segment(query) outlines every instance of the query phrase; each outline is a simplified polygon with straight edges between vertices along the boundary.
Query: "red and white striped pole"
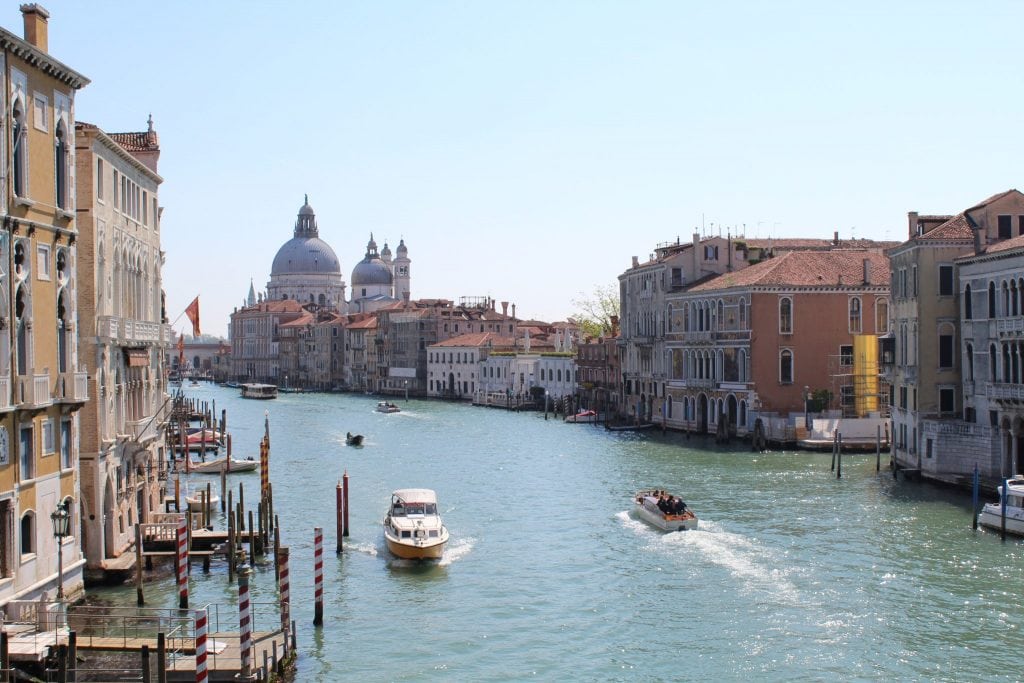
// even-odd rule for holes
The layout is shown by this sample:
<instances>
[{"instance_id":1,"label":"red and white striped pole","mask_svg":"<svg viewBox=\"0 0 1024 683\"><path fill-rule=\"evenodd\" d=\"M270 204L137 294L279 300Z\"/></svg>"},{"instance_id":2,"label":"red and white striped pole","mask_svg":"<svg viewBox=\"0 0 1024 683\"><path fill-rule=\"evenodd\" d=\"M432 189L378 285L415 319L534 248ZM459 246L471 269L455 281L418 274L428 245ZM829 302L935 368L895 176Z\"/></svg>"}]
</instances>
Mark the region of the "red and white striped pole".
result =
<instances>
[{"instance_id":1,"label":"red and white striped pole","mask_svg":"<svg viewBox=\"0 0 1024 683\"><path fill-rule=\"evenodd\" d=\"M207 614L207 610L196 610L195 615L195 645L196 667L196 683L207 683L208 679L207 664L207 633L208 629Z\"/></svg>"},{"instance_id":2,"label":"red and white striped pole","mask_svg":"<svg viewBox=\"0 0 1024 683\"><path fill-rule=\"evenodd\" d=\"M319 627L323 622L323 550L322 545L323 533L321 527L314 527L314 569L315 591L314 617L313 624Z\"/></svg>"},{"instance_id":3,"label":"red and white striped pole","mask_svg":"<svg viewBox=\"0 0 1024 683\"><path fill-rule=\"evenodd\" d=\"M177 575L179 595L179 609L188 609L188 554L187 513L180 517L177 529Z\"/></svg>"},{"instance_id":4,"label":"red and white striped pole","mask_svg":"<svg viewBox=\"0 0 1024 683\"><path fill-rule=\"evenodd\" d=\"M250 567L246 564L241 564L238 569L239 604L240 624L240 675L243 680L247 680L251 674L251 655L252 645L251 634L252 628L250 608L249 585Z\"/></svg>"},{"instance_id":5,"label":"red and white striped pole","mask_svg":"<svg viewBox=\"0 0 1024 683\"><path fill-rule=\"evenodd\" d=\"M285 641L287 644L290 622L290 590L289 567L289 549L287 546L279 547L278 563L279 567L279 581L280 599L281 627L285 637Z\"/></svg>"}]
</instances>

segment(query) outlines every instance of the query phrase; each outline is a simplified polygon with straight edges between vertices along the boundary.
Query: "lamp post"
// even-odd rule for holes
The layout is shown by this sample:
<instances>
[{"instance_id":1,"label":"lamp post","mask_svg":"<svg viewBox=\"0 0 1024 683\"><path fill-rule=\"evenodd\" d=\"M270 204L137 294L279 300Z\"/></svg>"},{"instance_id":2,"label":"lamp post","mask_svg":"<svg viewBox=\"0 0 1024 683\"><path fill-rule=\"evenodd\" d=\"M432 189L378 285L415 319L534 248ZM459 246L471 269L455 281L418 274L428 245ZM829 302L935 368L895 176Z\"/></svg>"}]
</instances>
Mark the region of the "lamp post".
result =
<instances>
[{"instance_id":1,"label":"lamp post","mask_svg":"<svg viewBox=\"0 0 1024 683\"><path fill-rule=\"evenodd\" d=\"M544 419L547 420L548 418L548 399L549 393L547 389L545 389L544 415Z\"/></svg>"},{"instance_id":2,"label":"lamp post","mask_svg":"<svg viewBox=\"0 0 1024 683\"><path fill-rule=\"evenodd\" d=\"M67 537L70 533L70 515L66 507L65 503L61 502L50 516L53 528L54 536L57 540L58 566L58 580L57 599L62 602L64 598L63 581L63 563L62 552L63 538Z\"/></svg>"},{"instance_id":3,"label":"lamp post","mask_svg":"<svg viewBox=\"0 0 1024 683\"><path fill-rule=\"evenodd\" d=\"M405 381L404 379L405 395L405 401L409 401L409 382L407 378Z\"/></svg>"}]
</instances>

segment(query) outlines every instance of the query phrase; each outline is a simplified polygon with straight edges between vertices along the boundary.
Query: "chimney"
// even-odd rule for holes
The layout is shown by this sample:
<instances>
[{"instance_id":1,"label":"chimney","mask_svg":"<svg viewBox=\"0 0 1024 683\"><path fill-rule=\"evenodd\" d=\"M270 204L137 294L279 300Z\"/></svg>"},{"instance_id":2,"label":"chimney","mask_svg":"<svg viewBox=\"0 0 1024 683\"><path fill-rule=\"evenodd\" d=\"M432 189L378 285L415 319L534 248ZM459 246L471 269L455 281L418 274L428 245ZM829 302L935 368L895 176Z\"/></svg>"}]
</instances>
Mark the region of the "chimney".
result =
<instances>
[{"instance_id":1,"label":"chimney","mask_svg":"<svg viewBox=\"0 0 1024 683\"><path fill-rule=\"evenodd\" d=\"M516 306L513 302L512 307L512 315L513 321L516 317Z\"/></svg>"},{"instance_id":2,"label":"chimney","mask_svg":"<svg viewBox=\"0 0 1024 683\"><path fill-rule=\"evenodd\" d=\"M501 302L502 308L502 313L503 317L507 317L508 313L508 308L509 302L507 301L503 301Z\"/></svg>"},{"instance_id":3,"label":"chimney","mask_svg":"<svg viewBox=\"0 0 1024 683\"><path fill-rule=\"evenodd\" d=\"M24 22L24 40L43 52L48 52L48 24L49 12L38 3L27 3L20 6Z\"/></svg>"},{"instance_id":4,"label":"chimney","mask_svg":"<svg viewBox=\"0 0 1024 683\"><path fill-rule=\"evenodd\" d=\"M870 259L864 257L863 262L863 283L866 285L870 283L870 278L869 280L870 272Z\"/></svg>"},{"instance_id":5,"label":"chimney","mask_svg":"<svg viewBox=\"0 0 1024 683\"><path fill-rule=\"evenodd\" d=\"M403 299L404 303L408 304L410 301L410 292L408 291L403 291L402 294Z\"/></svg>"},{"instance_id":6,"label":"chimney","mask_svg":"<svg viewBox=\"0 0 1024 683\"><path fill-rule=\"evenodd\" d=\"M833 245L838 247L839 243L839 233L838 231L834 231Z\"/></svg>"},{"instance_id":7,"label":"chimney","mask_svg":"<svg viewBox=\"0 0 1024 683\"><path fill-rule=\"evenodd\" d=\"M634 268L638 267L639 263L638 258L637 256L632 256L632 267Z\"/></svg>"},{"instance_id":8,"label":"chimney","mask_svg":"<svg viewBox=\"0 0 1024 683\"><path fill-rule=\"evenodd\" d=\"M983 242L981 228L977 226L972 226L972 230L974 242L974 252L976 255L982 253L983 249Z\"/></svg>"},{"instance_id":9,"label":"chimney","mask_svg":"<svg viewBox=\"0 0 1024 683\"><path fill-rule=\"evenodd\" d=\"M918 235L918 212L912 211L908 213L908 224L909 228L908 231L909 239L912 239Z\"/></svg>"}]
</instances>

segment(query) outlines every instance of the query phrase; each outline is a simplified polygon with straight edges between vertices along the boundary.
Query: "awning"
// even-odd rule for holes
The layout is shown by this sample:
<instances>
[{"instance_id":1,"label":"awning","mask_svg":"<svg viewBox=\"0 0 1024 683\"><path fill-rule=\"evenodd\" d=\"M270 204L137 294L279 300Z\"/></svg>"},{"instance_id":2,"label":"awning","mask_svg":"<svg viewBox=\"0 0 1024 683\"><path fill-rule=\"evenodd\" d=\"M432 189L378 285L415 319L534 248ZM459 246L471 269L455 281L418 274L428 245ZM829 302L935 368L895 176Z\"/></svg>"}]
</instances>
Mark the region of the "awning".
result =
<instances>
[{"instance_id":1,"label":"awning","mask_svg":"<svg viewBox=\"0 0 1024 683\"><path fill-rule=\"evenodd\" d=\"M149 365L149 351L146 349L135 349L129 348L124 350L126 360L128 367L144 367Z\"/></svg>"}]
</instances>

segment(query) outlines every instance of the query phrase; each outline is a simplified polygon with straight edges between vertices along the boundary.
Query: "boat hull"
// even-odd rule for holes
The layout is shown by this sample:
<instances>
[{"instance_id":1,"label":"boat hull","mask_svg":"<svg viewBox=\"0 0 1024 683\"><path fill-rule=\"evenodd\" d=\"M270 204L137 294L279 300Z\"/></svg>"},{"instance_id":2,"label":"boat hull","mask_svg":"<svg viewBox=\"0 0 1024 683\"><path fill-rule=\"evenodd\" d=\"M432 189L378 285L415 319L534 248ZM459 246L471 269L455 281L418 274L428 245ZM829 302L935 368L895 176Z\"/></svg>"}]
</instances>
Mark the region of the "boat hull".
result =
<instances>
[{"instance_id":1,"label":"boat hull","mask_svg":"<svg viewBox=\"0 0 1024 683\"><path fill-rule=\"evenodd\" d=\"M697 529L698 525L698 520L696 516L691 513L684 515L664 515L660 513L655 513L649 510L642 505L635 505L635 512L638 518L652 526L664 531L684 531Z\"/></svg>"},{"instance_id":2,"label":"boat hull","mask_svg":"<svg viewBox=\"0 0 1024 683\"><path fill-rule=\"evenodd\" d=\"M225 458L217 458L219 459L202 462L191 462L189 468L191 472L204 473L218 473L223 469L227 469L227 462ZM255 471L259 465L258 461L252 460L240 460L232 458L229 471L230 473Z\"/></svg>"},{"instance_id":3,"label":"boat hull","mask_svg":"<svg viewBox=\"0 0 1024 683\"><path fill-rule=\"evenodd\" d=\"M1002 526L1001 507L1000 503L989 503L984 506L978 517L978 524L997 531L1001 531ZM1024 536L1024 508L1013 506L1007 506L1006 515L1006 532L1018 536Z\"/></svg>"},{"instance_id":4,"label":"boat hull","mask_svg":"<svg viewBox=\"0 0 1024 683\"><path fill-rule=\"evenodd\" d=\"M401 559L410 559L419 560L438 559L442 558L444 549L447 542L447 535L441 540L428 545L416 545L405 542L385 534L385 538L388 549L392 554Z\"/></svg>"}]
</instances>

